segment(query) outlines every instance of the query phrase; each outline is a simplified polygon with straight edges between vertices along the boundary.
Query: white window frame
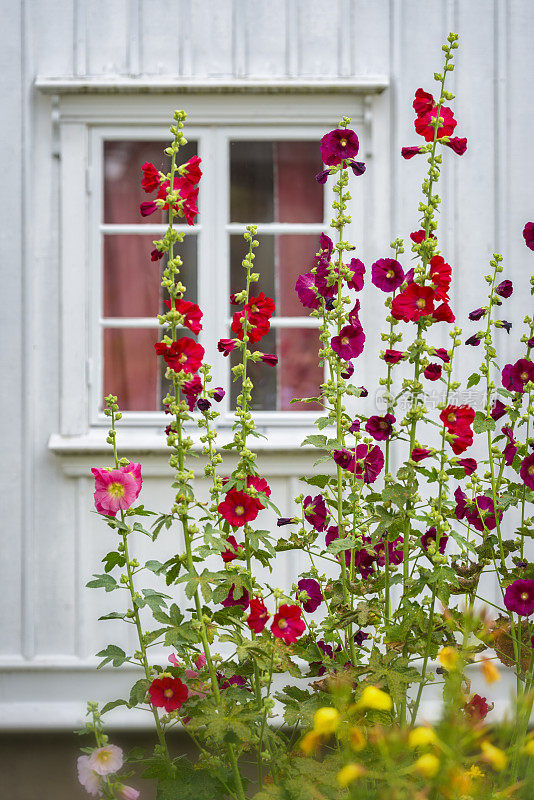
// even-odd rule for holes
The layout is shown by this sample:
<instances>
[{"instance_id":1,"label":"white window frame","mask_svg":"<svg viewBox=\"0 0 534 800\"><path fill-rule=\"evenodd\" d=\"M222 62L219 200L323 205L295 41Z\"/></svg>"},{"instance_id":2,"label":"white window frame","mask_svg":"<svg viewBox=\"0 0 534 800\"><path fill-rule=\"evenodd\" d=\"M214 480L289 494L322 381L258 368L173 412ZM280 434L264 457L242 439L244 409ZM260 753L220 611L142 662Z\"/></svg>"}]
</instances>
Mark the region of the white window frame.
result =
<instances>
[{"instance_id":1,"label":"white window frame","mask_svg":"<svg viewBox=\"0 0 534 800\"><path fill-rule=\"evenodd\" d=\"M228 387L228 361L215 351L218 339L228 335L228 290L228 257L229 232L241 231L244 225L228 222L228 191L222 202L217 187L227 186L229 139L315 139L338 124L342 114L350 115L361 142L360 158L367 161L372 150L371 96L385 87L365 85L328 93L221 93L113 95L108 94L82 95L75 92L60 95L57 105L58 148L61 161L61 239L60 243L62 320L61 351L60 423L56 445L67 438L84 436L93 442L105 438L93 435L104 426L105 417L95 415L100 382L97 374L100 331L101 271L96 269L95 253L100 246L102 153L102 139L168 140L168 129L175 107L188 110L187 136L198 141L204 170L199 192L198 244L198 302L204 313L202 341L213 370L213 384ZM283 440L285 447L299 447L304 430L310 427L317 412L297 411L256 411L256 423L272 445ZM354 192L351 205L352 219L346 238L363 238L365 197L373 192L368 182L361 182L362 191ZM263 233L288 233L300 230L329 233L329 202L325 194L325 224L258 223L258 237ZM124 415L123 428L142 433L165 425L162 412L129 412ZM225 254L217 281L206 279L210 263L214 269L217 253ZM227 405L221 404L220 429L228 428L234 419ZM307 317L293 319L301 327L315 327L316 321ZM217 236L201 236L202 226L209 230L214 222ZM146 233L165 230L145 224L139 227ZM272 327L289 323L273 318Z\"/></svg>"}]
</instances>

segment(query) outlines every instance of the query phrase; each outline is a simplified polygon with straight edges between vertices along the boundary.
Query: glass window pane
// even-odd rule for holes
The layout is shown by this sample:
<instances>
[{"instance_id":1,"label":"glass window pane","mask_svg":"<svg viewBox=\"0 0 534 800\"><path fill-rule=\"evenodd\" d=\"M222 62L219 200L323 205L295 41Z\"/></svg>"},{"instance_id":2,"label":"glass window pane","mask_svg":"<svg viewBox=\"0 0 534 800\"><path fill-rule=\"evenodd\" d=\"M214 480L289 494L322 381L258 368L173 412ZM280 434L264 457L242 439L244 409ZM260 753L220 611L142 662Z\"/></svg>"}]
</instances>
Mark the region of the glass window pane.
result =
<instances>
[{"instance_id":1,"label":"glass window pane","mask_svg":"<svg viewBox=\"0 0 534 800\"><path fill-rule=\"evenodd\" d=\"M104 223L149 223L154 224L167 223L167 212L158 211L147 217L142 217L139 210L140 203L147 200L155 199L156 193L146 194L141 185L142 175L142 164L146 161L151 162L161 171L168 172L170 168L170 158L164 154L164 150L169 144L165 141L136 141L132 140L120 141L110 140L104 142ZM197 142L189 141L179 152L179 163L183 163L197 153Z\"/></svg>"},{"instance_id":2,"label":"glass window pane","mask_svg":"<svg viewBox=\"0 0 534 800\"><path fill-rule=\"evenodd\" d=\"M231 141L230 146L230 222L288 222L301 223L322 222L324 217L323 201L324 193L323 187L315 181L315 176L322 168L319 147L315 141Z\"/></svg>"},{"instance_id":3,"label":"glass window pane","mask_svg":"<svg viewBox=\"0 0 534 800\"><path fill-rule=\"evenodd\" d=\"M104 267L103 272L103 317L154 317L163 310L163 291L161 287L161 276L167 258L152 262L149 255L154 246L153 242L158 237L151 235L131 234L133 235L105 235L103 246ZM187 234L182 243L175 243L174 253L183 259L180 278L187 288L186 299L192 302L197 302L197 234Z\"/></svg>"},{"instance_id":4,"label":"glass window pane","mask_svg":"<svg viewBox=\"0 0 534 800\"><path fill-rule=\"evenodd\" d=\"M309 310L303 307L295 290L295 284L299 275L312 267L315 254L319 249L319 236L306 234L258 235L259 246L255 251L254 271L259 272L260 276L259 282L253 285L253 293L255 297L262 291L275 300L276 307L275 316L308 316ZM247 251L246 244L241 235L231 235L230 240L230 293L241 291L245 284L245 271L241 263ZM230 307L231 314L236 308Z\"/></svg>"},{"instance_id":5,"label":"glass window pane","mask_svg":"<svg viewBox=\"0 0 534 800\"><path fill-rule=\"evenodd\" d=\"M253 383L252 396L250 407L254 410L277 410L277 378L278 369L260 361L256 363L248 362L247 371ZM276 331L271 328L267 335L256 345L252 345L252 350L260 350L266 353L276 354ZM232 381L233 373L230 372L231 387L230 398L231 405L230 410L235 411L237 397L241 389L241 380ZM241 350L234 350L230 356L231 362L229 366L232 367L241 361Z\"/></svg>"}]
</instances>

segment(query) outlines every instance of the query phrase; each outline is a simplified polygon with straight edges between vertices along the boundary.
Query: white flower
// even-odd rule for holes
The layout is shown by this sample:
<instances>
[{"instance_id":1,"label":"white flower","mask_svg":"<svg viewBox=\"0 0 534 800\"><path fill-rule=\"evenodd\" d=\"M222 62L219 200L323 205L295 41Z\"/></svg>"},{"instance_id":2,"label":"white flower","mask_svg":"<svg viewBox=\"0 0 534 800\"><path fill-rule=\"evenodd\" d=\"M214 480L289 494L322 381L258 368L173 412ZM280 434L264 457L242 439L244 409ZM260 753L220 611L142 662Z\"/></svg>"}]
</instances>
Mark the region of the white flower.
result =
<instances>
[{"instance_id":1,"label":"white flower","mask_svg":"<svg viewBox=\"0 0 534 800\"><path fill-rule=\"evenodd\" d=\"M89 762L91 769L99 775L104 776L116 772L122 767L123 761L123 753L120 747L111 744L94 750L89 758Z\"/></svg>"},{"instance_id":2,"label":"white flower","mask_svg":"<svg viewBox=\"0 0 534 800\"><path fill-rule=\"evenodd\" d=\"M78 757L77 764L78 778L80 783L86 790L90 794L96 796L102 796L101 788L101 780L99 776L95 774L90 764L90 757L86 755Z\"/></svg>"}]
</instances>

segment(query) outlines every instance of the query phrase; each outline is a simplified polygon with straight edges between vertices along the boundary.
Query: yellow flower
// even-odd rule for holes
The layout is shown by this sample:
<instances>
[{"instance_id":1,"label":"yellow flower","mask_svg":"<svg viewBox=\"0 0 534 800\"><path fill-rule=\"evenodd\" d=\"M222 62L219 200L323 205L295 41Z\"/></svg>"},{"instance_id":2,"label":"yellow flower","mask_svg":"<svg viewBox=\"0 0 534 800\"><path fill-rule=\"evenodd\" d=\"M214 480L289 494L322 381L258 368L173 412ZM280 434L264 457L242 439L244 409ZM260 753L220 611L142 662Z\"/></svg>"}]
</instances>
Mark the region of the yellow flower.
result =
<instances>
[{"instance_id":1,"label":"yellow flower","mask_svg":"<svg viewBox=\"0 0 534 800\"><path fill-rule=\"evenodd\" d=\"M415 763L414 768L423 778L431 778L435 776L440 768L440 760L432 753L423 754Z\"/></svg>"},{"instance_id":2,"label":"yellow flower","mask_svg":"<svg viewBox=\"0 0 534 800\"><path fill-rule=\"evenodd\" d=\"M356 752L358 752L364 748L366 744L365 736L361 729L357 727L352 727L350 731L350 740L352 749Z\"/></svg>"},{"instance_id":3,"label":"yellow flower","mask_svg":"<svg viewBox=\"0 0 534 800\"><path fill-rule=\"evenodd\" d=\"M501 771L506 767L508 760L506 753L501 749L496 747L486 740L481 743L481 748L484 760L490 763L494 770Z\"/></svg>"},{"instance_id":4,"label":"yellow flower","mask_svg":"<svg viewBox=\"0 0 534 800\"><path fill-rule=\"evenodd\" d=\"M456 649L452 647L449 646L442 648L438 655L438 658L442 666L448 671L452 671L456 668L458 660L458 653Z\"/></svg>"},{"instance_id":5,"label":"yellow flower","mask_svg":"<svg viewBox=\"0 0 534 800\"><path fill-rule=\"evenodd\" d=\"M468 771L467 774L472 778L478 778L483 776L484 774L482 770L476 765L472 765Z\"/></svg>"},{"instance_id":6,"label":"yellow flower","mask_svg":"<svg viewBox=\"0 0 534 800\"><path fill-rule=\"evenodd\" d=\"M307 755L309 755L316 750L320 742L320 737L316 732L310 731L304 736L299 745L300 749Z\"/></svg>"},{"instance_id":7,"label":"yellow flower","mask_svg":"<svg viewBox=\"0 0 534 800\"><path fill-rule=\"evenodd\" d=\"M481 670L483 675L485 679L488 684L492 684L500 679L500 675L499 671L493 662L487 659L483 659L481 663Z\"/></svg>"},{"instance_id":8,"label":"yellow flower","mask_svg":"<svg viewBox=\"0 0 534 800\"><path fill-rule=\"evenodd\" d=\"M352 782L365 774L365 769L362 765L355 763L349 763L340 770L337 775L337 781L340 787L344 787L348 786Z\"/></svg>"},{"instance_id":9,"label":"yellow flower","mask_svg":"<svg viewBox=\"0 0 534 800\"><path fill-rule=\"evenodd\" d=\"M359 707L384 711L389 711L392 707L392 700L389 695L376 687L372 686L365 686L358 704Z\"/></svg>"},{"instance_id":10,"label":"yellow flower","mask_svg":"<svg viewBox=\"0 0 534 800\"><path fill-rule=\"evenodd\" d=\"M419 726L410 731L408 739L409 747L414 748L421 747L432 744L437 744L438 742L437 736L432 728L425 726Z\"/></svg>"},{"instance_id":11,"label":"yellow flower","mask_svg":"<svg viewBox=\"0 0 534 800\"><path fill-rule=\"evenodd\" d=\"M523 748L523 752L527 755L532 756L534 756L534 739L530 737L526 742Z\"/></svg>"},{"instance_id":12,"label":"yellow flower","mask_svg":"<svg viewBox=\"0 0 534 800\"><path fill-rule=\"evenodd\" d=\"M335 732L339 724L339 714L336 709L329 707L322 707L314 714L314 733L321 735L329 735Z\"/></svg>"}]
</instances>

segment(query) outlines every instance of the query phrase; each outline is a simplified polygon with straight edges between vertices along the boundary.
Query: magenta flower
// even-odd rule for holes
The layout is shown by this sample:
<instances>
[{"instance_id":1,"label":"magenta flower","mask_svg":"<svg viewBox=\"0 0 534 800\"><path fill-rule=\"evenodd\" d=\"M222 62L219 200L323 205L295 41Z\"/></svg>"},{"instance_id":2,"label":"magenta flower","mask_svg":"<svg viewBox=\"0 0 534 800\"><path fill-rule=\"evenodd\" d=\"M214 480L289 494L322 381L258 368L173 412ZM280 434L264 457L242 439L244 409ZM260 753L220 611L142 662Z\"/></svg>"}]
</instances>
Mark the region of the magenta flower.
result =
<instances>
[{"instance_id":1,"label":"magenta flower","mask_svg":"<svg viewBox=\"0 0 534 800\"><path fill-rule=\"evenodd\" d=\"M410 146L408 147L403 147L401 150L401 155L404 159L409 160L415 156L422 153L426 152L426 151L424 146Z\"/></svg>"},{"instance_id":2,"label":"magenta flower","mask_svg":"<svg viewBox=\"0 0 534 800\"><path fill-rule=\"evenodd\" d=\"M523 237L525 241L526 245L529 249L534 250L534 222L526 222L523 232Z\"/></svg>"},{"instance_id":3,"label":"magenta flower","mask_svg":"<svg viewBox=\"0 0 534 800\"><path fill-rule=\"evenodd\" d=\"M403 562L403 537L399 536L393 541L387 542L388 547L389 561L390 565L397 565ZM382 538L374 548L376 562L379 567L385 566L385 542Z\"/></svg>"},{"instance_id":4,"label":"magenta flower","mask_svg":"<svg viewBox=\"0 0 534 800\"><path fill-rule=\"evenodd\" d=\"M455 510L455 514L458 520L461 520L465 518L467 513L467 498L466 494L458 486L454 493L454 495L456 502Z\"/></svg>"},{"instance_id":5,"label":"magenta flower","mask_svg":"<svg viewBox=\"0 0 534 800\"><path fill-rule=\"evenodd\" d=\"M354 434L355 433L359 432L361 427L361 423L360 419L356 418L355 418L348 430L349 430L349 432Z\"/></svg>"},{"instance_id":6,"label":"magenta flower","mask_svg":"<svg viewBox=\"0 0 534 800\"><path fill-rule=\"evenodd\" d=\"M429 457L432 453L431 449L423 448L413 448L411 455L411 459L417 463Z\"/></svg>"},{"instance_id":7,"label":"magenta flower","mask_svg":"<svg viewBox=\"0 0 534 800\"><path fill-rule=\"evenodd\" d=\"M143 201L140 205L140 212L143 217L148 216L152 214L156 211L158 207L155 201Z\"/></svg>"},{"instance_id":8,"label":"magenta flower","mask_svg":"<svg viewBox=\"0 0 534 800\"><path fill-rule=\"evenodd\" d=\"M514 364L507 364L502 371L502 383L504 387L510 391L523 393L525 385L530 381L534 382L534 363L526 359L520 359Z\"/></svg>"},{"instance_id":9,"label":"magenta flower","mask_svg":"<svg viewBox=\"0 0 534 800\"><path fill-rule=\"evenodd\" d=\"M329 175L334 172L334 170L326 169L316 174L315 179L317 182L323 185L325 184Z\"/></svg>"},{"instance_id":10,"label":"magenta flower","mask_svg":"<svg viewBox=\"0 0 534 800\"><path fill-rule=\"evenodd\" d=\"M241 606L245 609L247 609L249 605L249 594L247 590L243 587L238 590L239 594L237 600L234 596L235 584L232 584L228 596L222 601L222 605L225 607Z\"/></svg>"},{"instance_id":11,"label":"magenta flower","mask_svg":"<svg viewBox=\"0 0 534 800\"><path fill-rule=\"evenodd\" d=\"M504 416L507 412L508 406L504 405L498 398L494 404L490 413L491 416L494 421L497 421Z\"/></svg>"},{"instance_id":12,"label":"magenta flower","mask_svg":"<svg viewBox=\"0 0 534 800\"><path fill-rule=\"evenodd\" d=\"M348 321L351 326L356 327L361 326L359 318L359 313L361 304L359 299L356 299L354 306L348 314Z\"/></svg>"},{"instance_id":13,"label":"magenta flower","mask_svg":"<svg viewBox=\"0 0 534 800\"><path fill-rule=\"evenodd\" d=\"M444 348L436 348L434 351L434 355L439 358L445 363L449 363L450 361L450 357L448 351Z\"/></svg>"},{"instance_id":14,"label":"magenta flower","mask_svg":"<svg viewBox=\"0 0 534 800\"><path fill-rule=\"evenodd\" d=\"M366 170L366 166L364 162L358 162L353 159L347 162L347 166L351 168L354 175L358 177L364 174Z\"/></svg>"},{"instance_id":15,"label":"magenta flower","mask_svg":"<svg viewBox=\"0 0 534 800\"><path fill-rule=\"evenodd\" d=\"M442 365L431 363L427 365L424 371L424 377L431 381L436 381L441 377L442 371Z\"/></svg>"},{"instance_id":16,"label":"magenta flower","mask_svg":"<svg viewBox=\"0 0 534 800\"><path fill-rule=\"evenodd\" d=\"M432 94L425 92L422 88L418 88L415 93L415 98L412 105L418 117L428 113L431 111L435 104Z\"/></svg>"},{"instance_id":17,"label":"magenta flower","mask_svg":"<svg viewBox=\"0 0 534 800\"><path fill-rule=\"evenodd\" d=\"M384 417L377 416L373 416L369 418L365 426L365 430L377 441L386 441L390 436L393 429L393 423L397 420L394 416L388 413Z\"/></svg>"},{"instance_id":18,"label":"magenta flower","mask_svg":"<svg viewBox=\"0 0 534 800\"><path fill-rule=\"evenodd\" d=\"M214 401L219 402L224 398L225 394L225 390L221 387L216 387L212 390L212 394Z\"/></svg>"},{"instance_id":19,"label":"magenta flower","mask_svg":"<svg viewBox=\"0 0 534 800\"><path fill-rule=\"evenodd\" d=\"M326 505L323 496L319 494L313 498L310 496L305 497L303 505L304 513L307 520L316 530L320 532L324 530L326 526L327 512Z\"/></svg>"},{"instance_id":20,"label":"magenta flower","mask_svg":"<svg viewBox=\"0 0 534 800\"><path fill-rule=\"evenodd\" d=\"M498 295L504 298L509 298L513 292L513 285L511 280L504 280L497 286L495 290Z\"/></svg>"},{"instance_id":21,"label":"magenta flower","mask_svg":"<svg viewBox=\"0 0 534 800\"><path fill-rule=\"evenodd\" d=\"M362 291L364 284L365 267L362 261L358 259L352 259L346 267L352 271L352 277L347 282L348 289L353 289L357 291Z\"/></svg>"},{"instance_id":22,"label":"magenta flower","mask_svg":"<svg viewBox=\"0 0 534 800\"><path fill-rule=\"evenodd\" d=\"M387 349L384 354L384 361L389 364L393 365L398 363L399 361L403 360L406 354L405 352L392 349Z\"/></svg>"},{"instance_id":23,"label":"magenta flower","mask_svg":"<svg viewBox=\"0 0 534 800\"><path fill-rule=\"evenodd\" d=\"M346 449L340 450L335 450L333 454L333 458L335 463L340 467L349 471L352 473L354 472L354 465L355 461L354 456L354 452Z\"/></svg>"},{"instance_id":24,"label":"magenta flower","mask_svg":"<svg viewBox=\"0 0 534 800\"><path fill-rule=\"evenodd\" d=\"M321 156L324 163L329 166L335 166L342 163L343 161L354 157L358 154L359 148L359 141L355 132L349 129L336 129L322 136L320 144Z\"/></svg>"},{"instance_id":25,"label":"magenta flower","mask_svg":"<svg viewBox=\"0 0 534 800\"><path fill-rule=\"evenodd\" d=\"M142 487L141 463L130 463L130 464L111 470L92 468L91 472L95 478L95 486L94 499L97 512L109 516L115 517L118 511L128 509L138 497Z\"/></svg>"},{"instance_id":26,"label":"magenta flower","mask_svg":"<svg viewBox=\"0 0 534 800\"><path fill-rule=\"evenodd\" d=\"M394 259L387 258L385 259L380 259L372 265L372 283L378 288L385 292L392 292L401 286L404 281L405 277L404 271L399 262Z\"/></svg>"},{"instance_id":27,"label":"magenta flower","mask_svg":"<svg viewBox=\"0 0 534 800\"><path fill-rule=\"evenodd\" d=\"M467 138L451 137L442 139L442 144L449 147L457 154L461 156L466 152L467 148Z\"/></svg>"},{"instance_id":28,"label":"magenta flower","mask_svg":"<svg viewBox=\"0 0 534 800\"><path fill-rule=\"evenodd\" d=\"M342 359L347 361L357 357L363 352L365 339L365 335L361 324L355 327L351 325L347 325L342 328L339 335L332 338L331 343L332 348L337 355Z\"/></svg>"},{"instance_id":29,"label":"magenta flower","mask_svg":"<svg viewBox=\"0 0 534 800\"><path fill-rule=\"evenodd\" d=\"M468 316L471 321L478 321L483 317L485 316L486 312L486 308L480 307L470 312Z\"/></svg>"},{"instance_id":30,"label":"magenta flower","mask_svg":"<svg viewBox=\"0 0 534 800\"><path fill-rule=\"evenodd\" d=\"M356 446L355 457L355 462L354 473L356 477L363 478L365 483L372 484L376 479L380 473L384 465L384 456L379 446L371 446L364 444L360 444Z\"/></svg>"},{"instance_id":31,"label":"magenta flower","mask_svg":"<svg viewBox=\"0 0 534 800\"><path fill-rule=\"evenodd\" d=\"M345 365L342 370L341 369L340 375L344 380L348 380L352 375L354 372L354 366L350 361L345 363Z\"/></svg>"},{"instance_id":32,"label":"magenta flower","mask_svg":"<svg viewBox=\"0 0 534 800\"><path fill-rule=\"evenodd\" d=\"M509 426L503 426L502 433L508 438L508 442L504 449L503 453L505 458L505 464L510 467L516 454L518 449L516 445L516 441L514 437L512 428Z\"/></svg>"},{"instance_id":33,"label":"magenta flower","mask_svg":"<svg viewBox=\"0 0 534 800\"><path fill-rule=\"evenodd\" d=\"M465 345L475 346L475 347L479 346L482 338L483 337L479 334L474 334L465 341Z\"/></svg>"},{"instance_id":34,"label":"magenta flower","mask_svg":"<svg viewBox=\"0 0 534 800\"><path fill-rule=\"evenodd\" d=\"M522 462L520 470L520 475L526 486L532 490L534 490L534 453L525 458Z\"/></svg>"},{"instance_id":35,"label":"magenta flower","mask_svg":"<svg viewBox=\"0 0 534 800\"><path fill-rule=\"evenodd\" d=\"M311 272L307 272L300 275L296 281L295 288L301 303L305 308L319 309L321 305L320 299L319 299L315 290L316 286L315 276Z\"/></svg>"},{"instance_id":36,"label":"magenta flower","mask_svg":"<svg viewBox=\"0 0 534 800\"><path fill-rule=\"evenodd\" d=\"M422 546L425 551L428 551L430 542L437 543L437 533L436 528L432 525L423 535L420 540ZM443 554L445 550L449 537L446 534L441 534L439 542L439 553Z\"/></svg>"},{"instance_id":37,"label":"magenta flower","mask_svg":"<svg viewBox=\"0 0 534 800\"><path fill-rule=\"evenodd\" d=\"M234 339L220 339L217 346L218 351L222 353L226 358L233 350L238 345L238 341Z\"/></svg>"},{"instance_id":38,"label":"magenta flower","mask_svg":"<svg viewBox=\"0 0 534 800\"><path fill-rule=\"evenodd\" d=\"M260 359L262 362L272 366L276 366L278 363L278 358L276 355L272 354L261 354Z\"/></svg>"},{"instance_id":39,"label":"magenta flower","mask_svg":"<svg viewBox=\"0 0 534 800\"><path fill-rule=\"evenodd\" d=\"M466 476L469 476L474 473L477 468L477 461L473 458L466 458L460 459L455 463L463 467Z\"/></svg>"},{"instance_id":40,"label":"magenta flower","mask_svg":"<svg viewBox=\"0 0 534 800\"><path fill-rule=\"evenodd\" d=\"M297 585L299 592L305 592L307 596L307 599L301 599L303 609L308 613L313 613L319 606L323 600L323 596L318 582L313 579L300 579Z\"/></svg>"},{"instance_id":41,"label":"magenta flower","mask_svg":"<svg viewBox=\"0 0 534 800\"><path fill-rule=\"evenodd\" d=\"M202 383L199 376L195 375L190 381L184 383L181 389L186 398L189 411L193 411L196 401L202 390Z\"/></svg>"},{"instance_id":42,"label":"magenta flower","mask_svg":"<svg viewBox=\"0 0 534 800\"><path fill-rule=\"evenodd\" d=\"M485 528L489 530L495 529L497 524L496 520L494 503L492 499L484 495L477 496L475 505L471 508L466 509L465 515L469 523L479 532L483 532ZM499 515L499 520L502 519L502 511Z\"/></svg>"},{"instance_id":43,"label":"magenta flower","mask_svg":"<svg viewBox=\"0 0 534 800\"><path fill-rule=\"evenodd\" d=\"M534 580L528 579L517 579L507 587L504 597L504 604L508 610L522 616L529 616L534 610Z\"/></svg>"}]
</instances>

